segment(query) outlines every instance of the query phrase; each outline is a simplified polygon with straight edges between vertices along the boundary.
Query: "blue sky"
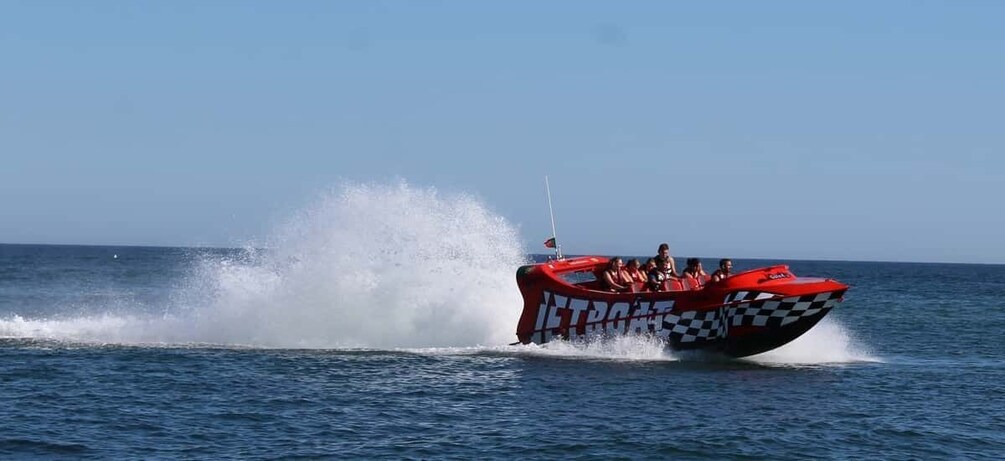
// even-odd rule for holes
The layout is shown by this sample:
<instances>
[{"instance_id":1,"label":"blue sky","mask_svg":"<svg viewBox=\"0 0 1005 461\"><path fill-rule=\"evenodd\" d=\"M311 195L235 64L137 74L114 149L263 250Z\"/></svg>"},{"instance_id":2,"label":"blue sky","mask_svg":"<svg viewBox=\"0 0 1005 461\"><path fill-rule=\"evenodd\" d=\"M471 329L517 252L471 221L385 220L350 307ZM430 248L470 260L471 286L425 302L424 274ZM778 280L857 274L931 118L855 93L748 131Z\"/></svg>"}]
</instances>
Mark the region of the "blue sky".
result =
<instances>
[{"instance_id":1,"label":"blue sky","mask_svg":"<svg viewBox=\"0 0 1005 461\"><path fill-rule=\"evenodd\" d=\"M1005 58L1005 2L906 1L863 2L578 2L177 1L97 2L7 1L0 5L0 242L181 245L231 245L259 236L280 217L302 207L317 191L344 181L390 181L401 177L413 185L474 194L518 227L531 252L550 234L542 176L551 177L560 235L567 253L649 254L660 241L670 241L675 253L709 256L1005 263L1001 199L1005 177Z\"/></svg>"}]
</instances>

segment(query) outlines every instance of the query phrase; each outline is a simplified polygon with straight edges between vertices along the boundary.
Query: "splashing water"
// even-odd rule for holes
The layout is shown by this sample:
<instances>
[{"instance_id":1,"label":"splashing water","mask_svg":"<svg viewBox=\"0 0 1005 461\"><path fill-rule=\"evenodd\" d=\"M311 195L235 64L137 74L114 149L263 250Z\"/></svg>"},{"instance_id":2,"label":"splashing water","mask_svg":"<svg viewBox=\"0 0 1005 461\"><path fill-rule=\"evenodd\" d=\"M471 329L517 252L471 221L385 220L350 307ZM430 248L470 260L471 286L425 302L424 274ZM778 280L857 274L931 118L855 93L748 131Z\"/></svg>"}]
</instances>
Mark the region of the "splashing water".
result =
<instances>
[{"instance_id":1,"label":"splashing water","mask_svg":"<svg viewBox=\"0 0 1005 461\"><path fill-rule=\"evenodd\" d=\"M647 335L626 335L607 338L601 338L585 341L553 341L540 346L536 345L522 346L521 350L512 350L508 351L522 354L579 359L603 359L623 361L675 361L680 360L672 351L666 348L666 344L660 339Z\"/></svg>"},{"instance_id":2,"label":"splashing water","mask_svg":"<svg viewBox=\"0 0 1005 461\"><path fill-rule=\"evenodd\" d=\"M697 362L727 364L735 360L773 367L832 365L865 362L882 362L883 360L874 356L851 335L839 321L831 318L825 318L813 328L792 342L772 351L740 359L734 359L712 352L699 350L675 351L668 349L663 341L649 335L631 335L591 338L586 340L564 341L554 341L541 345L450 348L409 349L408 352L439 355L466 355L484 353L509 355L591 360L609 360L633 362L679 362L690 363Z\"/></svg>"},{"instance_id":3,"label":"splashing water","mask_svg":"<svg viewBox=\"0 0 1005 461\"><path fill-rule=\"evenodd\" d=\"M540 346L534 345L524 346L520 349L493 348L492 352L497 352L578 359L608 359L622 361L700 362L722 363L735 360L718 354L699 350L687 351L674 351L667 349L665 343L649 335L628 335L582 341L553 341ZM841 323L831 318L825 318L813 328L795 340L775 350L738 360L770 366L794 366L839 364L861 362L882 362L851 336Z\"/></svg>"},{"instance_id":4,"label":"splashing water","mask_svg":"<svg viewBox=\"0 0 1005 461\"><path fill-rule=\"evenodd\" d=\"M369 348L461 346L512 342L522 302L514 280L515 269L526 261L513 226L468 195L443 196L434 189L419 189L400 182L392 184L349 184L327 194L289 220L265 244L267 251L250 250L244 259L207 259L198 266L188 286L177 294L166 315L153 317L106 315L86 318L51 320L28 320L18 317L0 320L0 335L82 341L137 343L197 343L316 348Z\"/></svg>"},{"instance_id":5,"label":"splashing water","mask_svg":"<svg viewBox=\"0 0 1005 461\"><path fill-rule=\"evenodd\" d=\"M847 363L856 362L879 362L880 360L874 356L857 342L845 328L836 320L826 317L818 324L801 336L781 347L767 352L746 358L745 360L767 365L805 365Z\"/></svg>"}]
</instances>

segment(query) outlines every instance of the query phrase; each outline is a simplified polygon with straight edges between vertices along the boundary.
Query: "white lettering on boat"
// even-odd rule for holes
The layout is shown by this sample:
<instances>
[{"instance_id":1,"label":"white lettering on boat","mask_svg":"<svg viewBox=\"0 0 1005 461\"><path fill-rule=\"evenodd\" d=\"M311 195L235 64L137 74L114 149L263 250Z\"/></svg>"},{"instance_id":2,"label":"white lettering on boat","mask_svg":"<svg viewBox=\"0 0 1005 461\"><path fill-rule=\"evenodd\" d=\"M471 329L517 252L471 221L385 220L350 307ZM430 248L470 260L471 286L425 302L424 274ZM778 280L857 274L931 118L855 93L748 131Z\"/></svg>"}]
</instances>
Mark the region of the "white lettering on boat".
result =
<instances>
[{"instance_id":1,"label":"white lettering on boat","mask_svg":"<svg viewBox=\"0 0 1005 461\"><path fill-rule=\"evenodd\" d=\"M569 305L569 308L571 312L571 317L570 326L579 326L581 318L583 313L588 311L589 307L589 303L587 300L579 299L572 299Z\"/></svg>"},{"instance_id":2,"label":"white lettering on boat","mask_svg":"<svg viewBox=\"0 0 1005 461\"><path fill-rule=\"evenodd\" d=\"M630 304L623 302L612 304L608 313L606 325L606 331L615 334L625 332L625 325L628 323L624 321L628 316Z\"/></svg>"},{"instance_id":3,"label":"white lettering on boat","mask_svg":"<svg viewBox=\"0 0 1005 461\"><path fill-rule=\"evenodd\" d=\"M593 309L587 312L587 322L585 330L585 334L590 334L596 332L602 331L602 323L601 323L606 316L607 310L607 306L606 302L600 301L592 301Z\"/></svg>"},{"instance_id":4,"label":"white lettering on boat","mask_svg":"<svg viewBox=\"0 0 1005 461\"><path fill-rule=\"evenodd\" d=\"M651 301L645 300L637 300L633 303L625 302L608 303L604 301L572 298L544 291L536 320L534 341L541 343L546 342L557 336L572 338L599 333L614 334L656 332L658 335L663 328L664 315L673 309L674 300Z\"/></svg>"}]
</instances>

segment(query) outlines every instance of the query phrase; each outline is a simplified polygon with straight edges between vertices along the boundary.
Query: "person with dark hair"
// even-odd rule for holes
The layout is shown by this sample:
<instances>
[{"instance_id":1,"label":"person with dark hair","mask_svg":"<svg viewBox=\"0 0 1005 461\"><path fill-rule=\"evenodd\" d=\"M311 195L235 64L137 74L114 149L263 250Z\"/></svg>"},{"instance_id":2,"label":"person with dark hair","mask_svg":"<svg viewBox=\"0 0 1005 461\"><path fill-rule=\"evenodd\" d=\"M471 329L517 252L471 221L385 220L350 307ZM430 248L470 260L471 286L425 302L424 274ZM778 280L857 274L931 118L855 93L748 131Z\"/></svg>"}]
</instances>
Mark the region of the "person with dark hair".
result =
<instances>
[{"instance_id":1,"label":"person with dark hair","mask_svg":"<svg viewBox=\"0 0 1005 461\"><path fill-rule=\"evenodd\" d=\"M601 282L610 291L617 292L632 291L631 278L624 269L623 261L619 256L611 259L602 275Z\"/></svg>"},{"instance_id":2,"label":"person with dark hair","mask_svg":"<svg viewBox=\"0 0 1005 461\"><path fill-rule=\"evenodd\" d=\"M703 269L701 261L699 258L687 258L687 266L682 273L682 277L686 280L687 284L692 290L702 288L709 276Z\"/></svg>"},{"instance_id":3,"label":"person with dark hair","mask_svg":"<svg viewBox=\"0 0 1005 461\"><path fill-rule=\"evenodd\" d=\"M697 259L692 257L686 259L686 264L685 268L682 272L682 274L687 274L692 271L694 265L696 260Z\"/></svg>"},{"instance_id":4,"label":"person with dark hair","mask_svg":"<svg viewBox=\"0 0 1005 461\"><path fill-rule=\"evenodd\" d=\"M666 259L668 263L669 272L675 277L677 276L676 266L673 258L670 254L670 251L668 243L661 243L658 248L658 254L655 259Z\"/></svg>"},{"instance_id":5,"label":"person with dark hair","mask_svg":"<svg viewBox=\"0 0 1005 461\"><path fill-rule=\"evenodd\" d=\"M649 271L647 284L649 289L654 292L659 291L669 291L669 286L671 279L669 272L668 260L663 258L656 258L656 267Z\"/></svg>"},{"instance_id":6,"label":"person with dark hair","mask_svg":"<svg viewBox=\"0 0 1005 461\"><path fill-rule=\"evenodd\" d=\"M718 282L723 280L731 275L731 271L733 266L731 259L725 258L720 260L719 265L719 269L713 273L711 277L711 281Z\"/></svg>"}]
</instances>

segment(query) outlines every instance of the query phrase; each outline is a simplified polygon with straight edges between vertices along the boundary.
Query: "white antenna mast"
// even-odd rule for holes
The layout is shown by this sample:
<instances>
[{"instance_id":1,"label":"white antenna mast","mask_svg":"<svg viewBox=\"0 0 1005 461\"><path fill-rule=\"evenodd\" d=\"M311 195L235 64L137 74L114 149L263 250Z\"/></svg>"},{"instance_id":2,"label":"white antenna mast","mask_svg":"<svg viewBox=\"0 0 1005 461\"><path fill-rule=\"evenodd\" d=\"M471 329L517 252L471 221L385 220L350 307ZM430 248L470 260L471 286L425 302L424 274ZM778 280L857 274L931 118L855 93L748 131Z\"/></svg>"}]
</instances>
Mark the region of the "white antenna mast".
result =
<instances>
[{"instance_id":1,"label":"white antenna mast","mask_svg":"<svg viewBox=\"0 0 1005 461\"><path fill-rule=\"evenodd\" d=\"M561 261L563 258L561 251L561 246L558 242L554 216L551 195L550 190L550 186L547 174L545 177L546 187L548 198L549 211L550 215L553 234L552 238L554 239L555 243L556 258Z\"/></svg>"}]
</instances>

